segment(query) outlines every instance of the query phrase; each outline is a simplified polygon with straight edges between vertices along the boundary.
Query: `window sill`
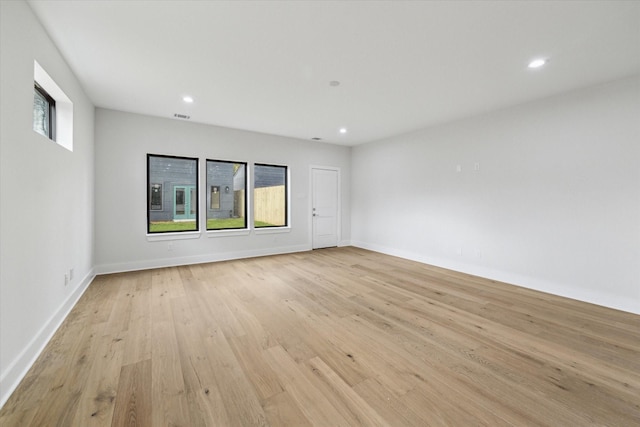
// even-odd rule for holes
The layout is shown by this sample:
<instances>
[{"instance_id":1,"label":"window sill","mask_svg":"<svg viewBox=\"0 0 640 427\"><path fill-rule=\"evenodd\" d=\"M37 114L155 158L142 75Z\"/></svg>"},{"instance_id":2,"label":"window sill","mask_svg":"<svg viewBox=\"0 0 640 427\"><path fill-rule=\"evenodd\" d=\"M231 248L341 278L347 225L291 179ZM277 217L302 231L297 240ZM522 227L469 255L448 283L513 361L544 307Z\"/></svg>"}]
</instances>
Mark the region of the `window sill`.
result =
<instances>
[{"instance_id":1,"label":"window sill","mask_svg":"<svg viewBox=\"0 0 640 427\"><path fill-rule=\"evenodd\" d=\"M265 234L290 233L288 232L292 231L290 226L285 226L287 227L272 227L258 228L254 229L254 234L258 235Z\"/></svg>"},{"instance_id":2,"label":"window sill","mask_svg":"<svg viewBox=\"0 0 640 427\"><path fill-rule=\"evenodd\" d=\"M146 234L147 240L151 242L156 241L181 240L192 239L196 239L200 238L201 234L198 230L197 232L186 232L166 233L162 233Z\"/></svg>"},{"instance_id":3,"label":"window sill","mask_svg":"<svg viewBox=\"0 0 640 427\"><path fill-rule=\"evenodd\" d=\"M207 230L206 234L208 238L226 237L233 236L245 236L250 234L250 229L230 229L228 230Z\"/></svg>"}]
</instances>

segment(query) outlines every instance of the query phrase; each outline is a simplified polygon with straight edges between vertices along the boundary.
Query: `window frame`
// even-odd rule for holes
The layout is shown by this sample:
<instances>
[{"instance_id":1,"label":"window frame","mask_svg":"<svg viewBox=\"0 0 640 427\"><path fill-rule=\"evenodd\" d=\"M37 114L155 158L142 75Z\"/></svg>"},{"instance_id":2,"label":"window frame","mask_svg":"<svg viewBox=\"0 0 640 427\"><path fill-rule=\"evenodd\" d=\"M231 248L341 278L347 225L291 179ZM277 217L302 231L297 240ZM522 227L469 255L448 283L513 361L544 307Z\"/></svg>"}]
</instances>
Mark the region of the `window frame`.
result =
<instances>
[{"instance_id":1,"label":"window frame","mask_svg":"<svg viewBox=\"0 0 640 427\"><path fill-rule=\"evenodd\" d=\"M240 227L208 228L209 211L222 211L222 203L220 198L219 202L220 204L218 208L212 208L211 205L212 200L208 200L205 216L205 228L208 233L222 233L226 231L244 231L249 229L249 220L248 211L249 207L248 170L249 165L247 162L239 161L212 159L207 158L205 161L205 184L209 197L211 197L210 192L213 187L217 187L220 196L226 187L218 183L215 186L213 182L209 182L209 177L208 168L210 163L224 163L233 165L238 164L244 166L244 210L244 226ZM230 189L233 193L233 182Z\"/></svg>"},{"instance_id":2,"label":"window frame","mask_svg":"<svg viewBox=\"0 0 640 427\"><path fill-rule=\"evenodd\" d=\"M169 155L147 153L147 198L148 202L147 209L147 226L146 230L148 236L153 236L171 234L194 233L200 234L200 205L199 201L200 181L199 171L200 163L200 159L192 157ZM163 193L162 198L163 205L161 210L152 210L150 205L151 191L151 158L159 158L183 160L193 161L195 164L195 174L194 185L188 184L179 184L169 185L174 192L175 187L195 186L195 229L191 230L177 230L155 231L151 231L151 212L158 212L165 211L164 206L165 199ZM163 191L166 191L167 186L166 181L162 183ZM194 201L190 200L191 204Z\"/></svg>"},{"instance_id":3,"label":"window frame","mask_svg":"<svg viewBox=\"0 0 640 427\"><path fill-rule=\"evenodd\" d=\"M252 199L252 226L257 232L267 230L290 229L289 197L289 186L290 174L289 167L286 165L281 165L265 163L254 163L253 166ZM255 170L256 166L261 167L271 167L284 169L284 225L268 225L258 226L256 225L255 212L256 207L255 192L256 188L255 186L257 174Z\"/></svg>"},{"instance_id":4,"label":"window frame","mask_svg":"<svg viewBox=\"0 0 640 427\"><path fill-rule=\"evenodd\" d=\"M48 112L48 130L47 135L40 132L34 128L33 130L37 133L46 137L55 142L56 142L56 101L38 82L34 80L34 95L36 92L42 97L43 97L48 104L47 106ZM33 113L35 116L35 107Z\"/></svg>"}]
</instances>

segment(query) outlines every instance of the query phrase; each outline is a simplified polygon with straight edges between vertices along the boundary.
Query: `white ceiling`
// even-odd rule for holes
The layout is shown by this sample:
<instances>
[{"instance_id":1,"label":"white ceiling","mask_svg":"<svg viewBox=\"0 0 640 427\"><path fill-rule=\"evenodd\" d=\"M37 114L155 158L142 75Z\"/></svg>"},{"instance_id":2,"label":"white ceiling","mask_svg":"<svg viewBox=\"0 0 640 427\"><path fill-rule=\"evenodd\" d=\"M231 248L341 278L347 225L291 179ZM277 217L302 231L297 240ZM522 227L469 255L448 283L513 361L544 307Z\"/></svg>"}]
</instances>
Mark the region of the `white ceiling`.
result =
<instances>
[{"instance_id":1,"label":"white ceiling","mask_svg":"<svg viewBox=\"0 0 640 427\"><path fill-rule=\"evenodd\" d=\"M318 137L327 142L354 145L627 76L640 72L640 1L313 1L30 1L28 1L97 107L173 118L174 112L189 115L191 121L306 139ZM537 70L527 69L528 62L535 57L549 57L549 65ZM181 100L187 94L196 100L190 106ZM349 128L344 136L337 131L342 126ZM341 85L329 86L334 79Z\"/></svg>"}]
</instances>

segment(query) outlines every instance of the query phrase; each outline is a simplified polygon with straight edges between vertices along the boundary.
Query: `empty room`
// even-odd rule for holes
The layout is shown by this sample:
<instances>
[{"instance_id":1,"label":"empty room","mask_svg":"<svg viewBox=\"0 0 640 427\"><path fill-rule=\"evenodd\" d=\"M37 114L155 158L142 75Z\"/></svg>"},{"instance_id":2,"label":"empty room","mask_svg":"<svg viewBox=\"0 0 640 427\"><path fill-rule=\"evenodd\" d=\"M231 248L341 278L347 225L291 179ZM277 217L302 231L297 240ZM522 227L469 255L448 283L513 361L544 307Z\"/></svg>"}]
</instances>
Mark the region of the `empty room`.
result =
<instances>
[{"instance_id":1,"label":"empty room","mask_svg":"<svg viewBox=\"0 0 640 427\"><path fill-rule=\"evenodd\" d=\"M0 426L13 426L640 426L640 1L230 1L0 0Z\"/></svg>"}]
</instances>

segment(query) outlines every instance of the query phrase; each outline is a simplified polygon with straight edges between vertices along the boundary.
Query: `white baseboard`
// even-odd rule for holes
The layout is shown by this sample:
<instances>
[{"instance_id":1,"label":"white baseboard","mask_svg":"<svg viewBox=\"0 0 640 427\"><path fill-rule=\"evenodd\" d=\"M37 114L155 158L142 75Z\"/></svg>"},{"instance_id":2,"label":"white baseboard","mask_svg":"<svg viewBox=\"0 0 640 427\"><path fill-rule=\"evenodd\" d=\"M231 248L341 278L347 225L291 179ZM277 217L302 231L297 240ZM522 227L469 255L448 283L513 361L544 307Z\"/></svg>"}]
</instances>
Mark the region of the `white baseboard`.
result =
<instances>
[{"instance_id":1,"label":"white baseboard","mask_svg":"<svg viewBox=\"0 0 640 427\"><path fill-rule=\"evenodd\" d=\"M48 343L92 281L95 276L93 268L80 282L76 288L43 326L13 362L5 369L1 372L0 379L0 408L4 405Z\"/></svg>"},{"instance_id":2,"label":"white baseboard","mask_svg":"<svg viewBox=\"0 0 640 427\"><path fill-rule=\"evenodd\" d=\"M182 257L167 258L121 263L107 264L96 266L95 270L97 274L107 274L151 269L214 262L282 254L301 252L312 250L310 245L297 245L293 246L250 250L245 251L229 252Z\"/></svg>"},{"instance_id":3,"label":"white baseboard","mask_svg":"<svg viewBox=\"0 0 640 427\"><path fill-rule=\"evenodd\" d=\"M640 297L636 300L625 298L612 294L580 289L566 285L508 272L458 262L448 259L430 257L425 255L375 244L358 241L351 241L353 246L422 263L427 264L510 284L559 296L606 307L636 314L640 314Z\"/></svg>"}]
</instances>

